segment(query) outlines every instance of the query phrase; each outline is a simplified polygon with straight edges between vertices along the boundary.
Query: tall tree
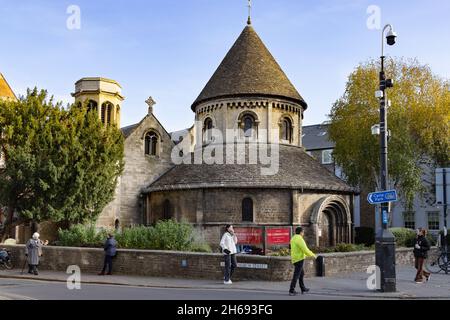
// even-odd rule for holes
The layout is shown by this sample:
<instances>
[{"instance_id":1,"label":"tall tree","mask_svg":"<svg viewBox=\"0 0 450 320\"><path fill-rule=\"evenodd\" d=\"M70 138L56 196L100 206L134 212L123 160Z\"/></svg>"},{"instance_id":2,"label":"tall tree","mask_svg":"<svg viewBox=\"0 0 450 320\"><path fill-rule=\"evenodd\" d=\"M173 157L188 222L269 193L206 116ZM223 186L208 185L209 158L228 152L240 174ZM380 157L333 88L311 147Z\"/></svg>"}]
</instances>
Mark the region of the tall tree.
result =
<instances>
[{"instance_id":1,"label":"tall tree","mask_svg":"<svg viewBox=\"0 0 450 320\"><path fill-rule=\"evenodd\" d=\"M114 126L105 127L94 113L88 112L87 106L74 105L64 109L60 103L54 103L53 98L48 99L47 91L28 90L27 96L16 102L0 102L0 145L4 158L4 167L0 169L0 207L6 208L6 216L3 232L3 237L7 236L13 227L28 221L54 221L67 226L71 224L95 220L109 201L113 199L117 180L123 169L123 138L121 132Z\"/></svg>"},{"instance_id":2,"label":"tall tree","mask_svg":"<svg viewBox=\"0 0 450 320\"><path fill-rule=\"evenodd\" d=\"M386 70L388 77L394 79L395 87L388 91L388 99L392 101L392 105L388 110L388 128L391 133L389 140L389 175L394 187L399 189L405 206L410 209L416 196L424 191L421 179L425 162L431 162L437 166L446 166L450 164L450 82L434 75L428 66L421 65L415 60L392 59L388 61ZM334 158L343 169L351 185L363 187L367 190L374 190L379 184L380 159L379 152L379 138L371 135L371 127L379 121L379 102L374 94L379 85L379 64L373 60L357 67L349 77L344 95L334 105L330 116L331 120L329 132L331 140L335 142Z\"/></svg>"}]
</instances>

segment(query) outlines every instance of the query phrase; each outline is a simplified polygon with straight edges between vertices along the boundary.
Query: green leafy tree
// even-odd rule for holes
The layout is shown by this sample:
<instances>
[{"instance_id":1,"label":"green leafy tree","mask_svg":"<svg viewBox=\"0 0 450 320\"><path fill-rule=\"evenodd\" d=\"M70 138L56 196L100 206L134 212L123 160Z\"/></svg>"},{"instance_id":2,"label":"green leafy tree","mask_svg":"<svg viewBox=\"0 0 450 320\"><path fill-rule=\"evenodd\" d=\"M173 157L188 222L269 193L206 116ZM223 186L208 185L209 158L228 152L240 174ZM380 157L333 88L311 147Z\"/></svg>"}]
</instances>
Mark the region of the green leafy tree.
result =
<instances>
[{"instance_id":1,"label":"green leafy tree","mask_svg":"<svg viewBox=\"0 0 450 320\"><path fill-rule=\"evenodd\" d=\"M0 102L0 144L5 164L0 170L0 207L6 208L2 238L6 237L14 226L30 221L53 221L67 227L71 224L95 220L107 203L113 199L117 180L123 170L123 138L121 132L114 126L103 126L95 113L89 112L87 106L73 105L65 109L61 103L55 103L52 98L48 99L48 92L35 89L27 91L27 96L16 102L8 101Z\"/></svg>"},{"instance_id":2,"label":"green leafy tree","mask_svg":"<svg viewBox=\"0 0 450 320\"><path fill-rule=\"evenodd\" d=\"M386 68L387 76L394 80L395 87L388 90L388 99L392 100L392 105L388 110L388 128L392 134L389 140L389 170L390 180L395 188L399 189L406 208L411 208L415 197L425 191L421 180L425 163L431 163L436 166L446 166L450 164L450 99L450 82L434 75L428 66L421 65L415 60L397 60L388 60ZM350 184L362 187L366 190L373 190L379 186L380 157L379 152L379 138L371 135L371 127L379 121L379 101L374 94L379 85L379 64L373 60L358 67L349 77L344 95L334 105L330 116L331 120L329 131L330 137L335 143L334 157L338 165L342 167Z\"/></svg>"}]
</instances>

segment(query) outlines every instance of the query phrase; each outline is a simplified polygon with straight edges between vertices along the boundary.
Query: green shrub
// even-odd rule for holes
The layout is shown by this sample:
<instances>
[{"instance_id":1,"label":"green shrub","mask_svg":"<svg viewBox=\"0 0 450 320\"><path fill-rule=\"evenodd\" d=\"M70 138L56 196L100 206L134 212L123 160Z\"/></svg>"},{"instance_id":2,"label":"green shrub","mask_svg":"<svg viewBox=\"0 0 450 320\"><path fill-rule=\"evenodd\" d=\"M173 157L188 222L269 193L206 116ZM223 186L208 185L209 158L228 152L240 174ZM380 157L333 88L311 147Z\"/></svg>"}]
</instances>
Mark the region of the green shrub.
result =
<instances>
[{"instance_id":1,"label":"green shrub","mask_svg":"<svg viewBox=\"0 0 450 320\"><path fill-rule=\"evenodd\" d=\"M396 241L396 246L399 247L410 247L408 248L414 247L415 243L416 236L416 232L414 230L405 228L393 228L389 230L394 234Z\"/></svg>"},{"instance_id":2,"label":"green shrub","mask_svg":"<svg viewBox=\"0 0 450 320\"><path fill-rule=\"evenodd\" d=\"M192 226L187 223L179 223L173 220L160 221L153 227L138 226L129 228L124 228L122 231L114 233L119 248L136 249L163 250L200 252L212 252L210 246L202 239L197 231ZM106 239L108 231L103 229L98 230L92 225L76 225L67 230L59 230L58 237L58 244L62 246L101 247Z\"/></svg>"},{"instance_id":3,"label":"green shrub","mask_svg":"<svg viewBox=\"0 0 450 320\"><path fill-rule=\"evenodd\" d=\"M81 247L102 247L106 237L107 231L103 229L99 230L98 231L94 225L74 225L68 230L58 229L58 244L62 246Z\"/></svg>"},{"instance_id":4,"label":"green shrub","mask_svg":"<svg viewBox=\"0 0 450 320\"><path fill-rule=\"evenodd\" d=\"M286 256L290 256L290 249L288 248L282 248L280 249L270 253L269 255L272 256L281 256L279 257Z\"/></svg>"},{"instance_id":5,"label":"green shrub","mask_svg":"<svg viewBox=\"0 0 450 320\"><path fill-rule=\"evenodd\" d=\"M375 243L375 236L374 229L369 227L356 227L355 230L355 243L358 244L363 244L370 247L371 246Z\"/></svg>"},{"instance_id":6,"label":"green shrub","mask_svg":"<svg viewBox=\"0 0 450 320\"><path fill-rule=\"evenodd\" d=\"M368 248L362 244L356 244L340 243L334 248L334 252L350 252L363 251L368 250Z\"/></svg>"}]
</instances>

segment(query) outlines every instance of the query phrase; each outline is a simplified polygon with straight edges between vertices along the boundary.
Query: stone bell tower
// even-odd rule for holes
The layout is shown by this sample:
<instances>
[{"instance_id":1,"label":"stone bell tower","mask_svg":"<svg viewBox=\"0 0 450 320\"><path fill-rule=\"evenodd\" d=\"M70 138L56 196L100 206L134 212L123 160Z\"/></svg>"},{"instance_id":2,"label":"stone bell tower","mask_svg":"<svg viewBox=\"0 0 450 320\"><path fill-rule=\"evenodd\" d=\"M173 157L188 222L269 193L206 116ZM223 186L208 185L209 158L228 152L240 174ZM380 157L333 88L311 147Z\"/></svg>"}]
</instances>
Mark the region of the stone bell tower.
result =
<instances>
[{"instance_id":1,"label":"stone bell tower","mask_svg":"<svg viewBox=\"0 0 450 320\"><path fill-rule=\"evenodd\" d=\"M113 124L120 128L121 110L121 106L124 99L121 93L121 87L119 83L114 80L97 77L89 77L87 78L83 78L75 83L75 91L72 95L75 99L75 103L87 104L87 107L91 110L97 112L100 119L105 125L109 125Z\"/></svg>"}]
</instances>

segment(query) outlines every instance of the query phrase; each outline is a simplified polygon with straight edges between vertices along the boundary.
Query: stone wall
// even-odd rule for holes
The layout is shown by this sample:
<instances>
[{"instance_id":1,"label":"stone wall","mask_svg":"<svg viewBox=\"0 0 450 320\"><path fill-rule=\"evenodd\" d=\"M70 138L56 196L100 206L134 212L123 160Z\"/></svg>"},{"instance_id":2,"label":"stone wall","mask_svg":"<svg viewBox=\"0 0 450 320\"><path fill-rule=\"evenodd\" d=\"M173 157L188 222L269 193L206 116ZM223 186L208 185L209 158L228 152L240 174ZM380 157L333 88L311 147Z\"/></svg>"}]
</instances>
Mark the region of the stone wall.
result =
<instances>
[{"instance_id":1,"label":"stone wall","mask_svg":"<svg viewBox=\"0 0 450 320\"><path fill-rule=\"evenodd\" d=\"M224 268L220 265L223 259L221 254L190 253L163 251L131 250L119 250L118 255L114 262L114 273L122 275L135 275L153 277L165 277L222 280ZM103 260L103 249L82 248L44 247L40 266L41 270L66 271L69 265L78 265L84 273L96 273L101 269ZM234 279L239 280L286 281L291 280L293 269L289 257L273 257L238 255L237 262L241 264L235 274ZM351 272L366 272L367 267L374 264L375 257L374 252L355 252L353 253L344 253L324 254L326 276L338 275ZM2 246L12 251L13 261L17 269L22 267L24 260L24 247L20 245L13 246ZM412 249L397 249L396 265L413 265L413 259ZM307 260L305 272L308 277L315 276L316 265L314 260Z\"/></svg>"}]
</instances>

